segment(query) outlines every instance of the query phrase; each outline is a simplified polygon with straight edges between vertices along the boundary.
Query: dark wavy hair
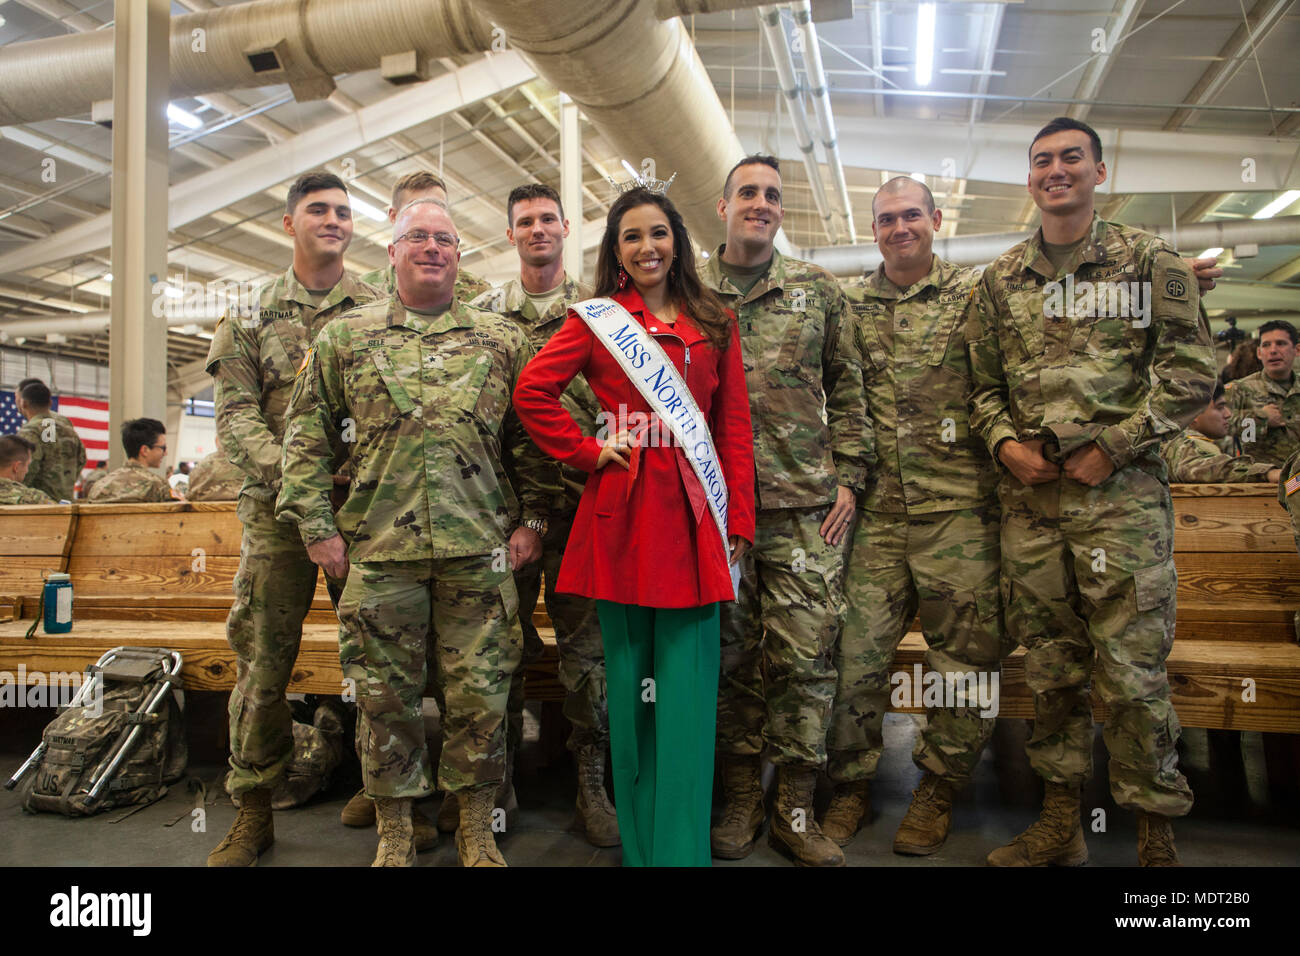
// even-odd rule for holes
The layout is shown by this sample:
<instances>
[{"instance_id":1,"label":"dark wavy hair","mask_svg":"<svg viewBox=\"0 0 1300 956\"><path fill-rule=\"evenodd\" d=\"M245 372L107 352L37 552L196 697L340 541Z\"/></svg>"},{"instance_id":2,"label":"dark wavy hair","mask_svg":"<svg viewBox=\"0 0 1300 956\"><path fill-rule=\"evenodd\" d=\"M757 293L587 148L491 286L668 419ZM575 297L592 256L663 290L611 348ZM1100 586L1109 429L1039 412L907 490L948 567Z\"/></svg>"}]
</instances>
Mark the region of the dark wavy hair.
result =
<instances>
[{"instance_id":1,"label":"dark wavy hair","mask_svg":"<svg viewBox=\"0 0 1300 956\"><path fill-rule=\"evenodd\" d=\"M701 283L696 269L694 250L682 217L668 197L640 188L635 188L622 194L610 208L598 255L595 284L595 296L602 297L612 296L618 289L619 262L617 256L618 236L622 218L629 210L646 205L654 205L662 211L667 219L673 236L675 257L667 273L669 298L697 324L716 349L723 351L730 342L733 319L719 297Z\"/></svg>"}]
</instances>

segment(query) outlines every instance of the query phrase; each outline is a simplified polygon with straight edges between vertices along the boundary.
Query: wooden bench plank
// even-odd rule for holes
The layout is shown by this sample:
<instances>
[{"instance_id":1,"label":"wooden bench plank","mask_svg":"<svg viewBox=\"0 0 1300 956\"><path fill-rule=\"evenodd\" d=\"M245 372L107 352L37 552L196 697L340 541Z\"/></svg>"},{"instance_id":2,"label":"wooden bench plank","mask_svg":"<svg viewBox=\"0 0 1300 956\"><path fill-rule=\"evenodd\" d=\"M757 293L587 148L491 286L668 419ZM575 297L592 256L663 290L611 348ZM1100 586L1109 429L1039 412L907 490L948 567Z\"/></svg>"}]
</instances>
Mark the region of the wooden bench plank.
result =
<instances>
[{"instance_id":1,"label":"wooden bench plank","mask_svg":"<svg viewBox=\"0 0 1300 956\"><path fill-rule=\"evenodd\" d=\"M203 549L207 556L238 556L241 536L240 526L235 516L228 512L192 512L181 510L185 505L156 505L162 513L143 512L121 513L119 508L98 513L91 505L81 506L75 551L81 557L96 556L107 560L131 556L183 556L192 560L195 548Z\"/></svg>"},{"instance_id":2,"label":"wooden bench plank","mask_svg":"<svg viewBox=\"0 0 1300 956\"><path fill-rule=\"evenodd\" d=\"M1296 555L1296 544L1289 515L1274 498L1258 496L1226 497L1204 497L1188 496L1175 501L1175 553L1206 552L1241 552L1258 553L1273 552Z\"/></svg>"}]
</instances>

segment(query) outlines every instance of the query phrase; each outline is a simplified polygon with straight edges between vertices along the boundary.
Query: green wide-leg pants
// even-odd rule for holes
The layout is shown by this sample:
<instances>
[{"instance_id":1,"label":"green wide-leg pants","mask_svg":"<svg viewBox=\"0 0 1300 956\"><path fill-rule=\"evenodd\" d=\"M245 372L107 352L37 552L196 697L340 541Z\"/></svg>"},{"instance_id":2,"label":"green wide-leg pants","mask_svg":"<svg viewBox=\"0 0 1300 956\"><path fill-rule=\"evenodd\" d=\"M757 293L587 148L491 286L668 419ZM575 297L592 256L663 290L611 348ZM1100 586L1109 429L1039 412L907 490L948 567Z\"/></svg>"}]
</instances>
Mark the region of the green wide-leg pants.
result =
<instances>
[{"instance_id":1,"label":"green wide-leg pants","mask_svg":"<svg viewBox=\"0 0 1300 956\"><path fill-rule=\"evenodd\" d=\"M709 833L720 650L719 608L716 603L697 608L665 609L598 601L597 608L604 646L615 801L625 866L711 866Z\"/></svg>"}]
</instances>

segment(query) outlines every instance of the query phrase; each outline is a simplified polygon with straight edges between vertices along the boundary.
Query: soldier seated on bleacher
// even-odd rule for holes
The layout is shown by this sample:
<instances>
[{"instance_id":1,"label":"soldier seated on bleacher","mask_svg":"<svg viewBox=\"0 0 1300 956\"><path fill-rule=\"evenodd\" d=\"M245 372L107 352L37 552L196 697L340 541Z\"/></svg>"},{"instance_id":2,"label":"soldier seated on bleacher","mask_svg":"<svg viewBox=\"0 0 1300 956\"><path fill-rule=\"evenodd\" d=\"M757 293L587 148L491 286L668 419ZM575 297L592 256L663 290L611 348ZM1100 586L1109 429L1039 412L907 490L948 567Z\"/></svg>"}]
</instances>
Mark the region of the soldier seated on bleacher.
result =
<instances>
[{"instance_id":1,"label":"soldier seated on bleacher","mask_svg":"<svg viewBox=\"0 0 1300 956\"><path fill-rule=\"evenodd\" d=\"M189 501L200 501L237 500L244 478L244 473L227 459L218 439L216 450L199 461L194 467L189 476L188 490L185 495Z\"/></svg>"},{"instance_id":2,"label":"soldier seated on bleacher","mask_svg":"<svg viewBox=\"0 0 1300 956\"><path fill-rule=\"evenodd\" d=\"M18 435L0 436L0 504L54 504L54 500L47 494L39 489L27 486L23 482L30 464L34 447L30 441Z\"/></svg>"},{"instance_id":3,"label":"soldier seated on bleacher","mask_svg":"<svg viewBox=\"0 0 1300 956\"><path fill-rule=\"evenodd\" d=\"M1202 483L1277 482L1281 470L1276 463L1257 460L1245 454L1235 456L1225 453L1218 443L1229 434L1230 415L1223 384L1216 384L1211 402L1181 435L1163 445L1162 453L1169 470L1169 481L1175 483Z\"/></svg>"},{"instance_id":4,"label":"soldier seated on bleacher","mask_svg":"<svg viewBox=\"0 0 1300 956\"><path fill-rule=\"evenodd\" d=\"M167 481L153 470L160 466L167 453L165 426L158 419L142 418L126 422L122 427L121 439L128 458L124 466L112 471L95 483L89 495L91 502L169 502L182 499L173 493Z\"/></svg>"}]
</instances>

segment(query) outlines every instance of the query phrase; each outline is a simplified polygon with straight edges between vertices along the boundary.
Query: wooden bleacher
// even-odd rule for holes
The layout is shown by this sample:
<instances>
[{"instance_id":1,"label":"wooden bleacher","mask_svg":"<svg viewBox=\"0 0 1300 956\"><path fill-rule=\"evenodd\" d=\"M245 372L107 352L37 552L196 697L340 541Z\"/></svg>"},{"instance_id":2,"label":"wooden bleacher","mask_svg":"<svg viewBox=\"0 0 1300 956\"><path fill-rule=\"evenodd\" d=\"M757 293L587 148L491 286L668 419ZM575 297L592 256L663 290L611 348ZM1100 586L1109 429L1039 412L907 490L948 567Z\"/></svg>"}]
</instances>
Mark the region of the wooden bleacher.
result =
<instances>
[{"instance_id":1,"label":"wooden bleacher","mask_svg":"<svg viewBox=\"0 0 1300 956\"><path fill-rule=\"evenodd\" d=\"M223 622L230 604L241 531L233 502L143 505L0 506L0 670L14 675L22 662L30 673L78 671L118 644L168 645L183 652L185 687L196 690L229 690L234 680L234 655L225 640ZM1300 733L1300 652L1291 617L1300 604L1300 570L1289 519L1269 485L1175 486L1176 558L1179 573L1177 638L1167 664L1177 711L1184 726ZM321 579L289 690L302 693L339 693L341 682L334 617ZM38 606L42 571L68 570L74 585L75 624L71 634L23 636ZM543 610L533 612L546 641L547 655L526 673L525 696L542 701L562 700L554 641ZM1032 718L1032 698L1024 682L1023 652L1017 651L1003 663L1000 716ZM894 666L908 669L923 659L924 639L911 632L901 646ZM1243 699L1247 680L1254 681L1254 702ZM1095 700L1096 718L1103 719L1106 710Z\"/></svg>"}]
</instances>

